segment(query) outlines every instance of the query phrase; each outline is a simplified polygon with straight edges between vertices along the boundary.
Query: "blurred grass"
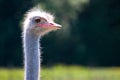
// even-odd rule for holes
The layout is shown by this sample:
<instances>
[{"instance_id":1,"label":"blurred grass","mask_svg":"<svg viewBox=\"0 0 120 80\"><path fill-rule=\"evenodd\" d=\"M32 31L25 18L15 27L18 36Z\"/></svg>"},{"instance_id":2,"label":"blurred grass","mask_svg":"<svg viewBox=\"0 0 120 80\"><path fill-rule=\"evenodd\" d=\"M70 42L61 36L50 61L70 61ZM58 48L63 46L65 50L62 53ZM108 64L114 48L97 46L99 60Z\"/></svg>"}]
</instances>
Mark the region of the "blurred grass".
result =
<instances>
[{"instance_id":1,"label":"blurred grass","mask_svg":"<svg viewBox=\"0 0 120 80\"><path fill-rule=\"evenodd\" d=\"M120 80L120 68L114 68L116 67L108 68L91 68L76 66L64 66L58 65L58 66L47 68L42 68L41 75L41 80ZM23 80L24 72L23 74L23 69L16 69L18 68L10 69L0 68L0 80Z\"/></svg>"}]
</instances>

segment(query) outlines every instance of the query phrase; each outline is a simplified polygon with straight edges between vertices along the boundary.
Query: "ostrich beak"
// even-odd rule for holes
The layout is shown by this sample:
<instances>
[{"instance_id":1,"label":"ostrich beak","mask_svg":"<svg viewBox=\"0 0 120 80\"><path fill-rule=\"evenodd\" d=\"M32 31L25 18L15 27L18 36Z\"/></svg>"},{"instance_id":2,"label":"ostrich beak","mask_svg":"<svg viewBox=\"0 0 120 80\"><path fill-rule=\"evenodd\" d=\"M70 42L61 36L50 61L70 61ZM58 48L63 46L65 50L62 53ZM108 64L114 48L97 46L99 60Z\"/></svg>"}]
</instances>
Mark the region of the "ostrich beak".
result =
<instances>
[{"instance_id":1,"label":"ostrich beak","mask_svg":"<svg viewBox=\"0 0 120 80\"><path fill-rule=\"evenodd\" d=\"M47 23L37 24L37 26L47 28L54 28L61 29L62 26L56 23L52 22L51 23Z\"/></svg>"}]
</instances>

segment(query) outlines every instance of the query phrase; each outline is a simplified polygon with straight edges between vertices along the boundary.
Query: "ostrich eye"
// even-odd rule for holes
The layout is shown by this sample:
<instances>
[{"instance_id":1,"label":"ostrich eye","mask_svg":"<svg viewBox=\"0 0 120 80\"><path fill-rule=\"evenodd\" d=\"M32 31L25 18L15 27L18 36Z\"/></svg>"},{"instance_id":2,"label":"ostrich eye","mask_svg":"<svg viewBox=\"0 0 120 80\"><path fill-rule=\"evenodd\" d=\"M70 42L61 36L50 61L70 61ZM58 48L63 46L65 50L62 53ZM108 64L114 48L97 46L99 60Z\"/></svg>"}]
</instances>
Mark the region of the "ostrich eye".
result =
<instances>
[{"instance_id":1,"label":"ostrich eye","mask_svg":"<svg viewBox=\"0 0 120 80\"><path fill-rule=\"evenodd\" d=\"M42 19L38 18L36 19L35 20L36 24L37 23L41 22L41 20Z\"/></svg>"}]
</instances>

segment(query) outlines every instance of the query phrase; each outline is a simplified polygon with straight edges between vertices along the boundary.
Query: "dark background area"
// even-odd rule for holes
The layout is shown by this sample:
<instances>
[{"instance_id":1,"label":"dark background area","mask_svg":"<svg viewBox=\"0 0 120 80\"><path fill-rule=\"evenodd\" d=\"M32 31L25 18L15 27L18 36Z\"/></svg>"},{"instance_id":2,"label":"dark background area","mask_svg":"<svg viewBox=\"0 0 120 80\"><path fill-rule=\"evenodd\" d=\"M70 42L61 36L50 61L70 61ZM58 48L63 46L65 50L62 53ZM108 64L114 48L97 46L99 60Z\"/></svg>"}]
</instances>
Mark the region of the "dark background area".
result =
<instances>
[{"instance_id":1,"label":"dark background area","mask_svg":"<svg viewBox=\"0 0 120 80\"><path fill-rule=\"evenodd\" d=\"M52 32L44 37L43 38L41 42L43 48L42 49L43 52L42 57L42 65L51 66L49 65L60 64L76 65L91 66L120 66L120 0L63 0L65 1L57 0L5 0L0 0L0 53L0 66L7 67L11 66L18 67L23 66L23 58L22 43L22 39L21 35L22 31L20 25L21 27L21 22L26 11L33 7L34 6L39 4L42 8L55 14L56 18L56 22L61 24L64 28L60 30L55 32Z\"/></svg>"}]
</instances>

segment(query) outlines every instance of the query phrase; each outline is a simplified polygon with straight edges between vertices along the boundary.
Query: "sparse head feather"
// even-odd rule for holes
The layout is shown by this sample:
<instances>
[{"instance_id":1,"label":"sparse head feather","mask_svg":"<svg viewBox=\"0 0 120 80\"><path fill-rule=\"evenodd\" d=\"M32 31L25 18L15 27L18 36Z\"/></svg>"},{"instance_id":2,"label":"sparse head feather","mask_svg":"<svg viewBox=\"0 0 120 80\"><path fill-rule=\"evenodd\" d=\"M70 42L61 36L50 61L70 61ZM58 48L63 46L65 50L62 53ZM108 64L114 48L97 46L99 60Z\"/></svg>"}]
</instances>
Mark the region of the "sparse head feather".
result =
<instances>
[{"instance_id":1,"label":"sparse head feather","mask_svg":"<svg viewBox=\"0 0 120 80\"><path fill-rule=\"evenodd\" d=\"M23 28L25 29L29 22L30 18L37 16L43 17L44 18L49 21L54 21L54 16L50 13L42 10L38 7L33 7L35 8L30 9L25 15L23 23Z\"/></svg>"},{"instance_id":2,"label":"sparse head feather","mask_svg":"<svg viewBox=\"0 0 120 80\"><path fill-rule=\"evenodd\" d=\"M30 9L25 15L23 23L23 33L26 33L26 31L31 33L37 36L43 36L45 34L49 33L49 32L57 30L61 28L61 25L58 24L54 22L54 16L51 14L45 11L44 11L37 7L33 7L35 8Z\"/></svg>"}]
</instances>

